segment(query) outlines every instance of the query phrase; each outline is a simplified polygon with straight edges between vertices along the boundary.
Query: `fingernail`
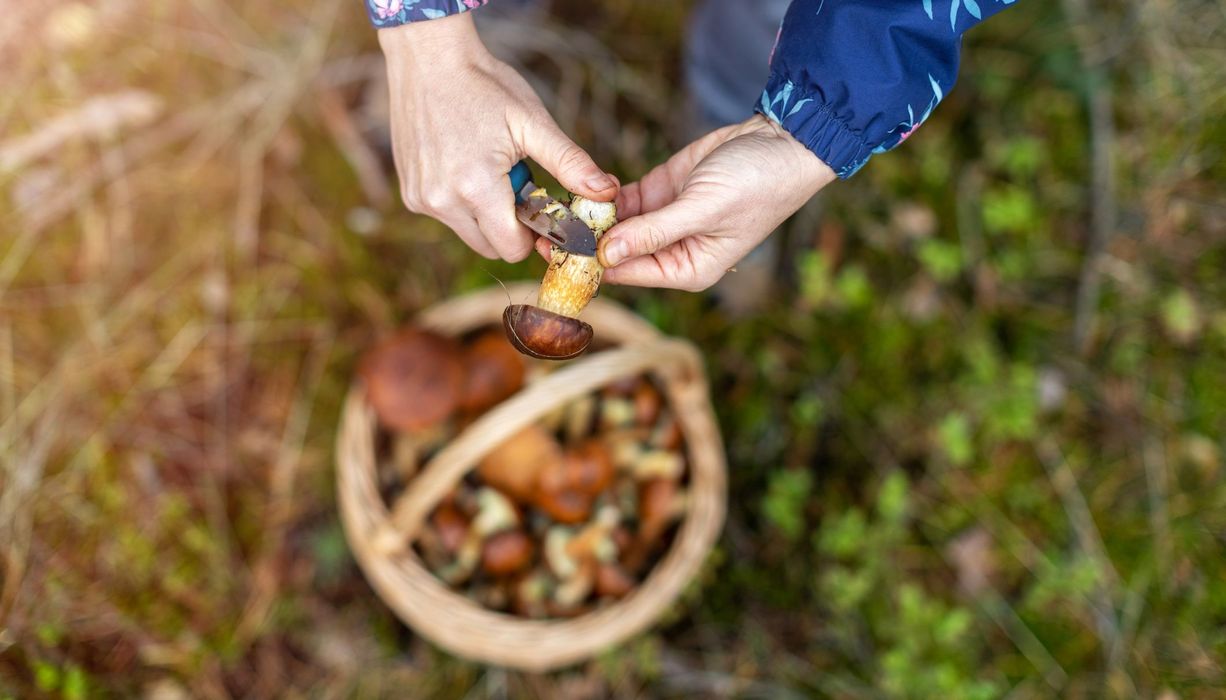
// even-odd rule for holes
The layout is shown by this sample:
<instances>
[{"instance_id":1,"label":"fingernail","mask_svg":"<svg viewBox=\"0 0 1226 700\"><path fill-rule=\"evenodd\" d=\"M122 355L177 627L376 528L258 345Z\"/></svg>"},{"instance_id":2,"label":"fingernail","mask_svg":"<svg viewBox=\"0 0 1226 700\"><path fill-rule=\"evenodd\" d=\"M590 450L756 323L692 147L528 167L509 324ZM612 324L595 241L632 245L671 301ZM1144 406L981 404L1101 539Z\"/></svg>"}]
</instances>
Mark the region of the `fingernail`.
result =
<instances>
[{"instance_id":1,"label":"fingernail","mask_svg":"<svg viewBox=\"0 0 1226 700\"><path fill-rule=\"evenodd\" d=\"M585 182L585 185L594 192L600 192L615 187L616 183L605 173L600 176L591 178Z\"/></svg>"},{"instance_id":2,"label":"fingernail","mask_svg":"<svg viewBox=\"0 0 1226 700\"><path fill-rule=\"evenodd\" d=\"M606 267L614 267L630 255L629 246L626 240L616 239L611 241L604 246L603 253L604 261Z\"/></svg>"}]
</instances>

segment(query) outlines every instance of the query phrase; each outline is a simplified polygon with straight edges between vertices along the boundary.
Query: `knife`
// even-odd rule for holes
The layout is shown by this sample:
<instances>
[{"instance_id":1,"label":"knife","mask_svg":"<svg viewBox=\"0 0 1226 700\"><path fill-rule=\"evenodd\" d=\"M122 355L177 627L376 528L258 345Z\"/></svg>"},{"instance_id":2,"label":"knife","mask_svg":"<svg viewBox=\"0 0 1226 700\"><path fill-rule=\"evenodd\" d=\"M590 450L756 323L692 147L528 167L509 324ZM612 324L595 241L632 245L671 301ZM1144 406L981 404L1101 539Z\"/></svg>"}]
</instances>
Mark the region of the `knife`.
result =
<instances>
[{"instance_id":1,"label":"knife","mask_svg":"<svg viewBox=\"0 0 1226 700\"><path fill-rule=\"evenodd\" d=\"M518 219L530 229L570 253L589 257L595 256L597 248L596 239L592 230L567 207L533 182L531 170L525 161L519 161L509 173L512 188L515 194L515 206Z\"/></svg>"}]
</instances>

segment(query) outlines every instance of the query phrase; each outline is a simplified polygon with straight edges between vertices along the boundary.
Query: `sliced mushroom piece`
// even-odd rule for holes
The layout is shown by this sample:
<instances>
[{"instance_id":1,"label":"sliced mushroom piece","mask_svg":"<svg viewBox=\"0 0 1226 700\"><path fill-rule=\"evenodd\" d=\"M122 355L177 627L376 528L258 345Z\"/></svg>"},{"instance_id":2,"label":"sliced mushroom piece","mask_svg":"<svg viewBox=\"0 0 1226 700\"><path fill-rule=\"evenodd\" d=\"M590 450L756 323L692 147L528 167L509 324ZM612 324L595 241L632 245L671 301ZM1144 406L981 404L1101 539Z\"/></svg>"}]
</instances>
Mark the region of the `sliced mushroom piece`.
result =
<instances>
[{"instance_id":1,"label":"sliced mushroom piece","mask_svg":"<svg viewBox=\"0 0 1226 700\"><path fill-rule=\"evenodd\" d=\"M494 534L518 527L520 523L519 513L512 502L501 493L491 488L482 488L477 493L477 513L472 522L472 532L480 541Z\"/></svg>"},{"instance_id":2,"label":"sliced mushroom piece","mask_svg":"<svg viewBox=\"0 0 1226 700\"><path fill-rule=\"evenodd\" d=\"M661 479L675 481L679 480L684 473L685 463L684 458L676 452L661 450L650 450L640 454L634 464L632 470L635 478L641 481L645 481Z\"/></svg>"},{"instance_id":3,"label":"sliced mushroom piece","mask_svg":"<svg viewBox=\"0 0 1226 700\"><path fill-rule=\"evenodd\" d=\"M547 605L555 584L551 576L543 570L536 570L519 579L515 584L512 592L513 602L513 610L517 615L530 618L542 618L548 615Z\"/></svg>"},{"instance_id":4,"label":"sliced mushroom piece","mask_svg":"<svg viewBox=\"0 0 1226 700\"><path fill-rule=\"evenodd\" d=\"M634 426L636 421L635 406L633 400L626 398L610 397L604 399L601 406L600 423L605 430L615 430Z\"/></svg>"},{"instance_id":5,"label":"sliced mushroom piece","mask_svg":"<svg viewBox=\"0 0 1226 700\"><path fill-rule=\"evenodd\" d=\"M470 534L458 551L454 560L435 572L440 579L453 586L459 586L469 579L476 570L481 558L481 539Z\"/></svg>"},{"instance_id":6,"label":"sliced mushroom piece","mask_svg":"<svg viewBox=\"0 0 1226 700\"><path fill-rule=\"evenodd\" d=\"M561 615L565 615L573 613L577 607L584 603L591 594L595 586L598 566L594 560L586 560L581 562L572 576L561 581L554 592L553 600L555 612Z\"/></svg>"}]
</instances>

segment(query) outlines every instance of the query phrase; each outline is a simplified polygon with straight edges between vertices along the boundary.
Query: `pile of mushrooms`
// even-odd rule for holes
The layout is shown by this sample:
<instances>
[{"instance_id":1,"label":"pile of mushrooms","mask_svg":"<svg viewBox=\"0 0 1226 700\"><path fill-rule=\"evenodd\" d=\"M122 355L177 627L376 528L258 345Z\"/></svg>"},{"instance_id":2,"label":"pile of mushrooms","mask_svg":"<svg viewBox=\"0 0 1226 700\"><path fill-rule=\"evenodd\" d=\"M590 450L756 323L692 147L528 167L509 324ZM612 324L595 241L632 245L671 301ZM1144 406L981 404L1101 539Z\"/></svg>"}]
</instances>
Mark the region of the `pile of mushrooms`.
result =
<instances>
[{"instance_id":1,"label":"pile of mushrooms","mask_svg":"<svg viewBox=\"0 0 1226 700\"><path fill-rule=\"evenodd\" d=\"M561 406L496 448L435 508L413 546L420 559L441 581L490 609L532 618L576 616L631 593L666 549L686 506L687 468L680 427L655 385L648 377L631 377ZM550 364L523 358L496 328L457 340L410 327L379 343L361 362L360 373L381 428L377 450L380 484L389 505L428 459L473 419L519 390L525 382L548 371Z\"/></svg>"}]
</instances>

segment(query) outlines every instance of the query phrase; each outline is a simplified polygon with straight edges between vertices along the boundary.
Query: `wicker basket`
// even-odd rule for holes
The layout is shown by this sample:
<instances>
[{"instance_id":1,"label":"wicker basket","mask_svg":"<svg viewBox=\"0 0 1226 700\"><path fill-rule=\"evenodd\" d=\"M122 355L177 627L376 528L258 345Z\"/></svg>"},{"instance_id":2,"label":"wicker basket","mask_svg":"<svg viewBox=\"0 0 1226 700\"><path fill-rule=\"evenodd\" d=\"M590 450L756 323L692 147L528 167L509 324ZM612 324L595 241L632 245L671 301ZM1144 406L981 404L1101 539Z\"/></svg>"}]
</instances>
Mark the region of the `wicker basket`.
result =
<instances>
[{"instance_id":1,"label":"wicker basket","mask_svg":"<svg viewBox=\"0 0 1226 700\"><path fill-rule=\"evenodd\" d=\"M344 406L337 447L339 506L347 537L361 568L378 594L404 622L442 648L468 659L531 671L544 671L579 662L646 629L666 610L701 567L721 528L725 506L726 470L723 448L697 351L689 343L665 337L652 326L616 303L595 299L583 315L614 348L581 357L531 383L469 425L419 471L389 511L377 490L375 449L376 422L359 383L352 388ZM639 587L625 598L577 618L564 620L530 620L490 611L449 589L424 567L410 543L436 504L491 450L556 407L621 378L650 373L662 389L683 431L689 466L689 506L672 545ZM452 336L499 323L507 298L529 298L536 286L518 284L506 290L495 288L447 301L420 314L418 325Z\"/></svg>"}]
</instances>

